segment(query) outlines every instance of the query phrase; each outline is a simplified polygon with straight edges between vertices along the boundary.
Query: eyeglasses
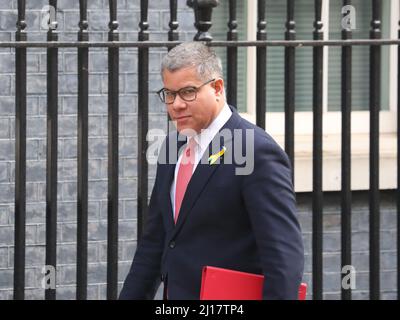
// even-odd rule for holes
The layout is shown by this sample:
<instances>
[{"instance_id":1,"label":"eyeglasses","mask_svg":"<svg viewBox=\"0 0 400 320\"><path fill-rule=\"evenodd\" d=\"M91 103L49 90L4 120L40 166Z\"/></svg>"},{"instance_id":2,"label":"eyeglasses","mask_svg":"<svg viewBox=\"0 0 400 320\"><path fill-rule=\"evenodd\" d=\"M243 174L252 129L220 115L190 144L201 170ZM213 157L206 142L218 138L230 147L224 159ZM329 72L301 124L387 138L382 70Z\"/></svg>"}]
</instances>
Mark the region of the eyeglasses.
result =
<instances>
[{"instance_id":1,"label":"eyeglasses","mask_svg":"<svg viewBox=\"0 0 400 320\"><path fill-rule=\"evenodd\" d=\"M166 104L172 104L175 100L177 94L179 94L180 98L183 100L188 102L193 101L197 98L197 93L200 89L202 87L216 80L212 79L207 81L198 87L190 86L182 88L177 91L172 91L165 88L163 88L157 92L158 95L161 101Z\"/></svg>"}]
</instances>

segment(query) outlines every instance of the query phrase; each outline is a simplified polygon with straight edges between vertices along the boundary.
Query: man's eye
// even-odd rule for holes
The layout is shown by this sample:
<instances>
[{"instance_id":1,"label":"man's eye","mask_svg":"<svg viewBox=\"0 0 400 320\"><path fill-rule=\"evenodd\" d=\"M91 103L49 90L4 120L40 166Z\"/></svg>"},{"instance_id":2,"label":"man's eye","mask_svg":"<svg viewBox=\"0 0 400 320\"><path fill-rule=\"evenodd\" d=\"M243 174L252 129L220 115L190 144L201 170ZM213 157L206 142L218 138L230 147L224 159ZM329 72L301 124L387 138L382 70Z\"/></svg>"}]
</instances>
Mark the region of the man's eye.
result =
<instances>
[{"instance_id":1,"label":"man's eye","mask_svg":"<svg viewBox=\"0 0 400 320\"><path fill-rule=\"evenodd\" d=\"M197 91L193 88L185 88L181 90L181 94L186 95L191 95L195 93Z\"/></svg>"},{"instance_id":2,"label":"man's eye","mask_svg":"<svg viewBox=\"0 0 400 320\"><path fill-rule=\"evenodd\" d=\"M165 96L168 97L174 96L174 93L169 91L164 91Z\"/></svg>"}]
</instances>

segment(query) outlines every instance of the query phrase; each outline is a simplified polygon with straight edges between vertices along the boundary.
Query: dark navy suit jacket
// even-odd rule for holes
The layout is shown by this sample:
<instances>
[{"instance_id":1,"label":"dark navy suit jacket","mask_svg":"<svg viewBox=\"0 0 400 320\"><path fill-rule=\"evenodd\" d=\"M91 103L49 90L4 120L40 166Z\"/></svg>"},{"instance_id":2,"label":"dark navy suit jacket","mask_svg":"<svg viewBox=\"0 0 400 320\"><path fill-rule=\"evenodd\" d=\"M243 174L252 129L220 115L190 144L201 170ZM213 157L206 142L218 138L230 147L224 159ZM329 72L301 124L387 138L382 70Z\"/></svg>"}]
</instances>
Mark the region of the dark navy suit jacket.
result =
<instances>
[{"instance_id":1,"label":"dark navy suit jacket","mask_svg":"<svg viewBox=\"0 0 400 320\"><path fill-rule=\"evenodd\" d=\"M213 142L217 139L226 148L226 152L216 164L210 165L207 160L212 151L210 147L197 167L190 181L185 194L177 223L174 224L170 195L171 184L173 180L176 160L169 164L158 163L155 184L152 192L144 234L139 243L130 269L120 294L120 299L153 299L161 280L168 280L168 299L199 299L201 282L202 267L208 265L265 275L263 299L296 299L303 273L304 257L303 245L300 227L296 215L295 196L291 180L291 169L287 155L266 132L240 117L232 107L233 114L221 130L229 130L233 134L229 137L216 135ZM236 169L241 166L232 157L234 148L241 144L246 151L245 130L253 131L254 137L254 170L249 175L238 175ZM169 151L171 145L176 142L177 134L170 134L164 143L161 153Z\"/></svg>"}]
</instances>

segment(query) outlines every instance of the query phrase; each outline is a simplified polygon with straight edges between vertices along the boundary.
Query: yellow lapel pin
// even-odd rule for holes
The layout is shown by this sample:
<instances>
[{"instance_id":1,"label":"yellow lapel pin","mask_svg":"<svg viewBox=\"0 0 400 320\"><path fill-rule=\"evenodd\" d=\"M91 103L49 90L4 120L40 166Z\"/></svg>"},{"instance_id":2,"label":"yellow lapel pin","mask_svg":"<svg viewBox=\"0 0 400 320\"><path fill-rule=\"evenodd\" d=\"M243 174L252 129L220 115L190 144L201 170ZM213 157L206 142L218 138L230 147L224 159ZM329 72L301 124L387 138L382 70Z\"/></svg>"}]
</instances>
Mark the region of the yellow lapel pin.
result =
<instances>
[{"instance_id":1,"label":"yellow lapel pin","mask_svg":"<svg viewBox=\"0 0 400 320\"><path fill-rule=\"evenodd\" d=\"M226 151L226 147L224 145L223 147L218 153L211 155L208 159L210 165L214 164L225 152Z\"/></svg>"}]
</instances>

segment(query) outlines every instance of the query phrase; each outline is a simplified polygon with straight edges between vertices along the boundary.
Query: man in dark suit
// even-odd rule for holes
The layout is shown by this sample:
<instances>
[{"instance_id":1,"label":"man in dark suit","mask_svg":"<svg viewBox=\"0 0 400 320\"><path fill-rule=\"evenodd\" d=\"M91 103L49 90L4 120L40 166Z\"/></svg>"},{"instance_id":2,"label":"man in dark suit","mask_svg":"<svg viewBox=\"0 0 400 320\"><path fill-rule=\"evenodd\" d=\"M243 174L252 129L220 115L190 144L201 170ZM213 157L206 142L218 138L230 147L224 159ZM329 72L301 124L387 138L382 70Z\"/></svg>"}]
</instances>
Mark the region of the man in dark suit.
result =
<instances>
[{"instance_id":1,"label":"man in dark suit","mask_svg":"<svg viewBox=\"0 0 400 320\"><path fill-rule=\"evenodd\" d=\"M164 280L165 296L169 299L199 299L203 266L211 266L261 274L265 277L263 292L263 299L296 299L303 272L304 254L300 227L296 215L296 204L291 178L291 169L287 155L265 131L240 117L236 110L225 102L224 84L220 60L211 48L199 42L188 42L175 47L164 57L162 65L162 76L164 88L159 91L160 98L167 106L169 115L174 122L178 133L168 135L160 151L155 182L151 197L145 231L138 245L130 270L120 294L120 299L153 299L160 282Z\"/></svg>"}]
</instances>

